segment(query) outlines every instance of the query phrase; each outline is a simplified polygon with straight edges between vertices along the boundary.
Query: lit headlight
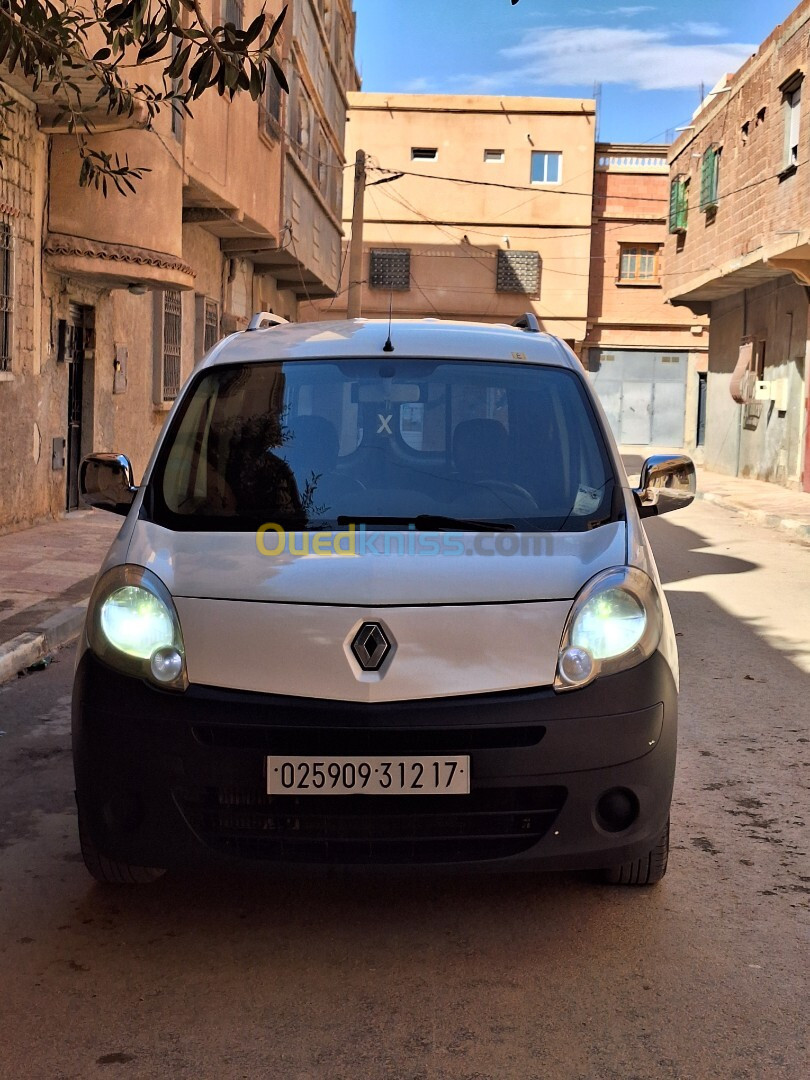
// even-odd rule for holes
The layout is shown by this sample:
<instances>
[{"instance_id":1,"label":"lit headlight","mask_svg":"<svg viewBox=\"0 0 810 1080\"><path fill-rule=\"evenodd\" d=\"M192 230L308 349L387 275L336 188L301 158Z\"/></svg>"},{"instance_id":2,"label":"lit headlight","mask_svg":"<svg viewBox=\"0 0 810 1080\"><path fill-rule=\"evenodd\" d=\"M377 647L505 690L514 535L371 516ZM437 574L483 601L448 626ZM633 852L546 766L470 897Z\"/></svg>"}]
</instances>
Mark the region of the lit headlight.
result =
<instances>
[{"instance_id":1,"label":"lit headlight","mask_svg":"<svg viewBox=\"0 0 810 1080\"><path fill-rule=\"evenodd\" d=\"M147 678L164 687L183 690L187 685L183 642L178 619L169 592L157 576L142 567L120 566L112 569L102 577L95 587L88 609L87 633L90 648L109 664L129 674Z\"/></svg>"},{"instance_id":2,"label":"lit headlight","mask_svg":"<svg viewBox=\"0 0 810 1080\"><path fill-rule=\"evenodd\" d=\"M624 567L602 572L587 584L576 599L568 618L561 642L555 684L557 691L576 689L589 683L600 675L611 674L635 666L652 655L659 643L662 626L662 610L656 587L650 578L638 568Z\"/></svg>"}]
</instances>

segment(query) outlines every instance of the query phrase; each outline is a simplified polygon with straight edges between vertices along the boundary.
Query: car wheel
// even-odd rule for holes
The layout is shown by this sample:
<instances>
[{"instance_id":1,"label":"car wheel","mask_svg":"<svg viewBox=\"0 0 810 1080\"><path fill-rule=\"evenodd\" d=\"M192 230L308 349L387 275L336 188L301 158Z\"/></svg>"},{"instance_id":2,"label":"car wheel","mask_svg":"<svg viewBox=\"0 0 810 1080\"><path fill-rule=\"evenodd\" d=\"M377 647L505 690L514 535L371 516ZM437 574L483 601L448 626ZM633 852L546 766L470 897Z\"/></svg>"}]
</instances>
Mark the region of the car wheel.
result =
<instances>
[{"instance_id":1,"label":"car wheel","mask_svg":"<svg viewBox=\"0 0 810 1080\"><path fill-rule=\"evenodd\" d=\"M79 821L79 834L81 853L86 869L96 881L104 884L131 885L150 884L166 874L164 869L136 866L110 859L100 854Z\"/></svg>"},{"instance_id":2,"label":"car wheel","mask_svg":"<svg viewBox=\"0 0 810 1080\"><path fill-rule=\"evenodd\" d=\"M660 881L666 873L668 859L670 823L668 819L665 827L651 850L641 857L633 861L608 868L603 871L603 880L610 884L640 886L653 885Z\"/></svg>"}]
</instances>

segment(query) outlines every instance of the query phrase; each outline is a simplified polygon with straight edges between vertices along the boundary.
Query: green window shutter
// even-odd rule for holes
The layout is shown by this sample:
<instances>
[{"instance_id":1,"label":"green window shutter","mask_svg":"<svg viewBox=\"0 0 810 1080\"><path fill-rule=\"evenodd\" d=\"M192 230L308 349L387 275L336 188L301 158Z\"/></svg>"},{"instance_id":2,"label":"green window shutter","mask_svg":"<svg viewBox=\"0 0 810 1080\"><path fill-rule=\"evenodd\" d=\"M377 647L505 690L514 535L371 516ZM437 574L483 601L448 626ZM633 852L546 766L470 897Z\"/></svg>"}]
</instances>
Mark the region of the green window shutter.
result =
<instances>
[{"instance_id":1,"label":"green window shutter","mask_svg":"<svg viewBox=\"0 0 810 1080\"><path fill-rule=\"evenodd\" d=\"M717 203L719 148L712 146L705 151L702 162L700 207L701 211L705 211L716 208Z\"/></svg>"},{"instance_id":2,"label":"green window shutter","mask_svg":"<svg viewBox=\"0 0 810 1080\"><path fill-rule=\"evenodd\" d=\"M669 215L669 233L678 233L686 231L688 212L688 185L684 176L677 176L671 181Z\"/></svg>"},{"instance_id":3,"label":"green window shutter","mask_svg":"<svg viewBox=\"0 0 810 1080\"><path fill-rule=\"evenodd\" d=\"M671 181L670 192L669 215L669 232L673 233L677 231L677 223L680 181L677 178Z\"/></svg>"}]
</instances>

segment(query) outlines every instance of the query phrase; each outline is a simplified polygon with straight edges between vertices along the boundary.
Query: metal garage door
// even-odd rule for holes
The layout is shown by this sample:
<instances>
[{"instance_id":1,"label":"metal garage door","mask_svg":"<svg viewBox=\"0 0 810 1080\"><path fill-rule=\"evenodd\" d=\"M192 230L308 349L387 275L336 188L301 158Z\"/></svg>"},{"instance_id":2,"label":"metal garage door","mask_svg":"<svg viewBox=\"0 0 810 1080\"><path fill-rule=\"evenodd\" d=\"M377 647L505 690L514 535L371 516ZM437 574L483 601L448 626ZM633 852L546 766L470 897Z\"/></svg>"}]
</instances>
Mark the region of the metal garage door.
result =
<instances>
[{"instance_id":1,"label":"metal garage door","mask_svg":"<svg viewBox=\"0 0 810 1080\"><path fill-rule=\"evenodd\" d=\"M590 375L607 415L617 441L626 445L651 445L678 447L683 446L687 363L687 353L590 349L588 358Z\"/></svg>"}]
</instances>

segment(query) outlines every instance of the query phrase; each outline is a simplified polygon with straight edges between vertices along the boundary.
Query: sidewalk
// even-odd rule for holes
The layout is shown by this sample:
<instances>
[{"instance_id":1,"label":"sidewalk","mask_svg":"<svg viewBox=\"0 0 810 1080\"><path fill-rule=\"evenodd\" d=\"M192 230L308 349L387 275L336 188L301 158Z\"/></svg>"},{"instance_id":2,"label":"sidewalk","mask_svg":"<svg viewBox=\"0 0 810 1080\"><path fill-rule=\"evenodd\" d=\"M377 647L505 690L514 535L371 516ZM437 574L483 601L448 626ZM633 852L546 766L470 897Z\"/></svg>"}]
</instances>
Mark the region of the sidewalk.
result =
<instances>
[{"instance_id":1,"label":"sidewalk","mask_svg":"<svg viewBox=\"0 0 810 1080\"><path fill-rule=\"evenodd\" d=\"M87 602L97 570L123 519L103 511L87 510L71 514L59 520L0 537L0 684L75 638L81 628ZM698 497L734 512L755 523L780 530L803 542L810 543L810 494L793 491L759 481L727 477L698 467ZM630 472L635 461L626 456L626 464Z\"/></svg>"}]
</instances>

